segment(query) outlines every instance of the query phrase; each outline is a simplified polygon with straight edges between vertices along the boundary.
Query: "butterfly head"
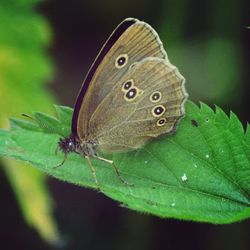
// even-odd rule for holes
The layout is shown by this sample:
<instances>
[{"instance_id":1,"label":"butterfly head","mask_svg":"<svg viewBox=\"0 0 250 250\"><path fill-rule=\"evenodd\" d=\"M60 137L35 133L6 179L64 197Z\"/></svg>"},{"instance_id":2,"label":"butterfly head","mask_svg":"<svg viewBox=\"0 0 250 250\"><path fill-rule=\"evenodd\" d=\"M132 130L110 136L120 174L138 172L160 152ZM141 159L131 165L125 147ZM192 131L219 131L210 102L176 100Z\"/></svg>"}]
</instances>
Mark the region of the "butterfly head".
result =
<instances>
[{"instance_id":1,"label":"butterfly head","mask_svg":"<svg viewBox=\"0 0 250 250\"><path fill-rule=\"evenodd\" d=\"M77 147L77 143L76 139L72 136L68 136L70 137L60 138L60 139L58 143L59 149L65 154L72 152L76 152Z\"/></svg>"}]
</instances>

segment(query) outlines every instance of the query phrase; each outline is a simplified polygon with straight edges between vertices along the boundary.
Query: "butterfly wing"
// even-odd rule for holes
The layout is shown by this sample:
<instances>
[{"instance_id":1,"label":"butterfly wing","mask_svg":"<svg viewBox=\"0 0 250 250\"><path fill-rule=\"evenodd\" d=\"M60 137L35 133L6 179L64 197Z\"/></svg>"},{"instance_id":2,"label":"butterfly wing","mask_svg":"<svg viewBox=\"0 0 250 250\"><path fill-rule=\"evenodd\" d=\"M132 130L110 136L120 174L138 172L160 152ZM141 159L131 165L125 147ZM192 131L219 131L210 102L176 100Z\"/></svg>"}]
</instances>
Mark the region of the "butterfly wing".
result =
<instances>
[{"instance_id":1,"label":"butterfly wing","mask_svg":"<svg viewBox=\"0 0 250 250\"><path fill-rule=\"evenodd\" d=\"M100 150L105 152L126 151L139 148L149 140L162 134L170 133L174 131L179 120L184 114L183 106L187 96L184 86L185 80L176 67L172 65L167 61L163 59L152 57L144 59L137 63L121 77L113 89L105 97L101 103L92 115L89 124L91 139L98 140L99 144Z\"/></svg>"},{"instance_id":2,"label":"butterfly wing","mask_svg":"<svg viewBox=\"0 0 250 250\"><path fill-rule=\"evenodd\" d=\"M113 93L115 86L120 82L120 78L126 73L133 64L142 60L147 57L151 57L162 58L168 61L167 56L164 50L161 42L156 32L147 24L136 19L128 18L121 23L111 35L103 47L89 71L80 91L75 106L72 123L72 133L78 137L82 141L86 140L93 131L93 128L89 121L90 121L92 115L101 104L105 97L111 92Z\"/></svg>"}]
</instances>

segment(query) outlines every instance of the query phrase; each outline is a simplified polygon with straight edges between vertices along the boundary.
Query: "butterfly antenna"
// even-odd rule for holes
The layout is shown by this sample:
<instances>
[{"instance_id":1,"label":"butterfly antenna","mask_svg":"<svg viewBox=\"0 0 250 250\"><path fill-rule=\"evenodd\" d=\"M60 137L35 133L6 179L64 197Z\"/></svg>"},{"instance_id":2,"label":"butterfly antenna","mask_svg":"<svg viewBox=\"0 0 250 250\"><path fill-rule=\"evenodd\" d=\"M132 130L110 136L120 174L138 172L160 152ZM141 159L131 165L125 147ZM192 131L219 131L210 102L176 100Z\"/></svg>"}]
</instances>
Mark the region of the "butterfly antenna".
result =
<instances>
[{"instance_id":1,"label":"butterfly antenna","mask_svg":"<svg viewBox=\"0 0 250 250\"><path fill-rule=\"evenodd\" d=\"M40 128L49 130L50 131L53 133L54 132L52 128L50 128L43 123L38 120L37 120L33 117L30 116L26 114L21 114L22 116L30 119L37 124Z\"/></svg>"},{"instance_id":2,"label":"butterfly antenna","mask_svg":"<svg viewBox=\"0 0 250 250\"><path fill-rule=\"evenodd\" d=\"M36 123L41 129L44 129L50 132L50 133L57 134L58 134L58 131L57 130L52 128L53 127L49 127L44 123L42 123L42 122L38 120L33 117L30 116L26 114L21 114L22 116L30 119Z\"/></svg>"},{"instance_id":3,"label":"butterfly antenna","mask_svg":"<svg viewBox=\"0 0 250 250\"><path fill-rule=\"evenodd\" d=\"M28 118L37 123L37 120L34 118L28 115L23 113L22 115L21 113L22 116Z\"/></svg>"}]
</instances>

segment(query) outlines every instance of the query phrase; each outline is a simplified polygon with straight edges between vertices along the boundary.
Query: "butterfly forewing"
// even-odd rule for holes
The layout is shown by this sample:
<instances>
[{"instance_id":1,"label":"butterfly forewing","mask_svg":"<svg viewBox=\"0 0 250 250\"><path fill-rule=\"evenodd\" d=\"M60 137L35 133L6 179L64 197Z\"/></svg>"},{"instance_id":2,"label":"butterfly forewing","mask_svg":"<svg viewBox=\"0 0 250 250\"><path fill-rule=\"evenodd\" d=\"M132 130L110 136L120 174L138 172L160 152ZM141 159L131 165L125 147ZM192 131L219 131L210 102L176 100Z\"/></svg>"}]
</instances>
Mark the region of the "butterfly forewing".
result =
<instances>
[{"instance_id":1,"label":"butterfly forewing","mask_svg":"<svg viewBox=\"0 0 250 250\"><path fill-rule=\"evenodd\" d=\"M80 140L87 140L91 129L91 134L94 129L89 122L96 109L104 104L102 103L107 95L111 92L113 93L117 84L119 84L122 77L134 64L148 57L162 58L168 61L167 56L164 50L161 42L156 32L147 24L136 19L130 19L125 20L113 33L104 46L96 60L99 64L94 73L90 71L92 73L91 78L87 76L85 80L89 81L84 83L77 100L73 117L73 134L76 134ZM120 35L120 27L126 27L124 31ZM127 22L129 25L125 26ZM117 39L114 41L113 37Z\"/></svg>"}]
</instances>

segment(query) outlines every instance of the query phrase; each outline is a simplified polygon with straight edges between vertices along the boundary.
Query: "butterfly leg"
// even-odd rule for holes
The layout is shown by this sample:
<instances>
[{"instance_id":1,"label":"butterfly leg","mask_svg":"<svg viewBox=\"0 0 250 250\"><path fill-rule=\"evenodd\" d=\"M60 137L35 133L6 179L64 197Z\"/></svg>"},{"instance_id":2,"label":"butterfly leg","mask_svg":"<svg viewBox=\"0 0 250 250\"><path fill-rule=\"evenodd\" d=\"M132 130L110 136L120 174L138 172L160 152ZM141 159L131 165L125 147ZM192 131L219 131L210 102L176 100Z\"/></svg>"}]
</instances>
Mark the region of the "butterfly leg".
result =
<instances>
[{"instance_id":1,"label":"butterfly leg","mask_svg":"<svg viewBox=\"0 0 250 250\"><path fill-rule=\"evenodd\" d=\"M96 158L107 163L112 165L118 178L120 179L120 181L126 185L131 186L132 186L134 185L128 182L124 179L123 179L118 170L118 169L112 160L111 160L97 156L96 157Z\"/></svg>"},{"instance_id":2,"label":"butterfly leg","mask_svg":"<svg viewBox=\"0 0 250 250\"><path fill-rule=\"evenodd\" d=\"M53 168L57 168L63 165L65 162L67 158L67 154L64 154L64 158L61 163L60 163L55 166L53 166ZM57 149L56 152L57 154ZM57 148L58 148L58 147L57 146Z\"/></svg>"},{"instance_id":3,"label":"butterfly leg","mask_svg":"<svg viewBox=\"0 0 250 250\"><path fill-rule=\"evenodd\" d=\"M100 186L98 180L97 179L96 172L90 160L89 156L85 156L85 160L86 159L91 171L94 178L94 180L96 184L98 190L100 190Z\"/></svg>"}]
</instances>

